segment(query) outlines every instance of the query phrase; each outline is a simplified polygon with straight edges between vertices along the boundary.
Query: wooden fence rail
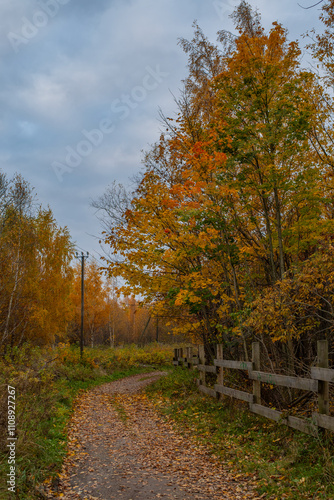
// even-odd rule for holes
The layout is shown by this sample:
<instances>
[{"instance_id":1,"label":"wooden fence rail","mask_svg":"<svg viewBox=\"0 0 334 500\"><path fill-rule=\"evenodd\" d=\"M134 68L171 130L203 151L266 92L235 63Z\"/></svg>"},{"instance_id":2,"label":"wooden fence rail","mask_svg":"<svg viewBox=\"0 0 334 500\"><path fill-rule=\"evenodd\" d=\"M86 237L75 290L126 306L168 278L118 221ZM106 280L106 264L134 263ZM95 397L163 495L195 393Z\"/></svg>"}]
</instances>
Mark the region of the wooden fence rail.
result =
<instances>
[{"instance_id":1,"label":"wooden fence rail","mask_svg":"<svg viewBox=\"0 0 334 500\"><path fill-rule=\"evenodd\" d=\"M261 371L260 362L260 344L255 341L252 345L252 362L229 360L224 359L222 345L217 345L217 357L212 365L206 364L204 346L199 346L197 357L193 353L193 347L188 347L184 356L183 349L175 349L173 364L185 366L190 369L195 369L199 372L197 382L200 391L205 394L218 399L227 396L248 402L250 411L303 432L314 436L318 436L318 427L334 432L334 417L330 416L329 407L329 384L334 382L334 369L328 369L328 342L324 340L317 343L317 366L311 368L310 378L306 378L282 375ZM289 415L287 411L282 412L261 404L261 387L263 383L272 385L297 389L316 393L318 397L318 411L313 413L309 419ZM224 368L247 371L249 379L253 382L253 389L251 393L227 387L224 383ZM207 386L206 374L217 374L217 382L213 388Z\"/></svg>"}]
</instances>

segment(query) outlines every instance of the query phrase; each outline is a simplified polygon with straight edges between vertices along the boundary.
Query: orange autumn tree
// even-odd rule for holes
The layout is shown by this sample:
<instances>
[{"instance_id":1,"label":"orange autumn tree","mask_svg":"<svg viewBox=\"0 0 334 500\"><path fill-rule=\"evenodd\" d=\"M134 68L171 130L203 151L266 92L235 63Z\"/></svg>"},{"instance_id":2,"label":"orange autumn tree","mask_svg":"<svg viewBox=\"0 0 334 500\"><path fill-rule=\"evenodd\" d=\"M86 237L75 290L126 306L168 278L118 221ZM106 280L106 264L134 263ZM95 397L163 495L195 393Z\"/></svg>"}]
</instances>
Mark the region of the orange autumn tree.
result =
<instances>
[{"instance_id":1,"label":"orange autumn tree","mask_svg":"<svg viewBox=\"0 0 334 500\"><path fill-rule=\"evenodd\" d=\"M119 314L119 320L116 329L116 340L118 344L127 343L143 344L154 341L159 340L164 337L165 327L163 318L158 319L152 315L152 314L148 306L144 306L136 297L133 296L129 297L125 297L118 302Z\"/></svg>"},{"instance_id":2,"label":"orange autumn tree","mask_svg":"<svg viewBox=\"0 0 334 500\"><path fill-rule=\"evenodd\" d=\"M293 349L288 354L288 359L291 371L304 374L315 359L316 353L316 341L326 339L333 340L334 332L334 312L333 308L334 296L334 252L333 237L329 236L320 242L315 252L299 265L298 272L294 268L272 287L265 290L252 304L252 312L247 322L248 326L255 332L258 338L266 339L266 347L270 355L270 359L279 367L285 344L289 345L289 339L293 344Z\"/></svg>"},{"instance_id":3,"label":"orange autumn tree","mask_svg":"<svg viewBox=\"0 0 334 500\"><path fill-rule=\"evenodd\" d=\"M320 129L322 119L328 112L322 89L312 73L301 69L299 63L300 52L296 42L287 43L285 28L276 23L267 35L261 26L259 15L254 14L246 2L241 2L233 16L240 35L223 51L215 50L196 27L195 39L183 45L189 55L189 78L185 83L185 91L178 103L179 111L176 120L165 118L167 130L145 158L145 170L120 220L110 212L110 227L104 239L116 258L107 259L106 273L122 276L126 283L122 288L123 293L138 293L153 305L158 314L179 318L179 329L191 338L204 342L208 357L214 356L214 343L223 342L236 356L241 348L247 358L249 341L255 332L247 320L254 300L312 254L317 244L332 228L332 222L327 216L326 186L322 176L322 162L310 138L312 131ZM219 40L230 40L221 32ZM324 138L323 148L329 147Z\"/></svg>"},{"instance_id":4,"label":"orange autumn tree","mask_svg":"<svg viewBox=\"0 0 334 500\"><path fill-rule=\"evenodd\" d=\"M109 333L109 325L113 308L110 298L110 287L104 282L97 264L95 261L89 261L85 263L84 292L84 344L93 347L97 343L103 343L103 339ZM74 317L71 329L71 338L78 340L80 337L81 313L81 263L78 263L74 268L74 273L73 286L70 299L74 309Z\"/></svg>"},{"instance_id":5,"label":"orange autumn tree","mask_svg":"<svg viewBox=\"0 0 334 500\"><path fill-rule=\"evenodd\" d=\"M213 293L207 289L206 283L213 274L213 267L205 251L211 252L213 227L200 232L194 223L189 224L189 209L198 211L205 198L201 193L202 187L208 181L213 180L211 173L201 172L197 179L186 179L187 174L184 153L194 146L198 137L193 131L199 130L198 125L201 109L193 111L188 106L187 101L180 102L180 114L175 126L169 128L177 132L170 137L162 137L160 142L145 158L147 169L138 187L131 209L126 209L120 224L117 211L113 216L115 225L110 231L106 241L121 260L110 263L110 270L127 278L131 276L128 286L123 286L121 291L126 295L134 292L145 296L146 303L154 303L155 315L177 317L179 325L178 331L190 332L193 338L200 337L199 333L203 325L206 345L212 345L217 338L219 325L212 321L212 312L221 307L215 288L218 283L217 275L212 285ZM187 140L179 135L183 130L187 136ZM204 44L202 35L198 43ZM218 153L219 160L225 156ZM120 199L116 192L113 198Z\"/></svg>"},{"instance_id":6,"label":"orange autumn tree","mask_svg":"<svg viewBox=\"0 0 334 500\"><path fill-rule=\"evenodd\" d=\"M67 325L71 317L71 311L68 301L72 277L70 263L72 256L72 245L67 229L58 226L50 209L36 208L33 190L22 177L16 176L9 182L3 174L1 178L0 201L0 330L0 349L9 351L25 342L41 345L52 343L57 339L66 337Z\"/></svg>"},{"instance_id":7,"label":"orange autumn tree","mask_svg":"<svg viewBox=\"0 0 334 500\"><path fill-rule=\"evenodd\" d=\"M127 278L128 284L121 288L121 292L128 295L132 292L143 295L147 303L155 302L154 314L160 316L179 317L179 331L191 331L194 339L201 327L208 340L217 332L217 325L212 323L212 313L221 306L219 292L225 286L216 278L217 264L210 259L215 253L216 244L213 240L216 236L216 230L211 227L202 228L189 213L191 209L195 215L201 208L202 202L209 204L201 190L206 184L201 178L188 180L181 176L180 183L171 185L168 190L166 184L167 172L165 171L162 179L154 170L145 173L137 191L137 195L132 202L132 210L128 210L125 215L125 221L112 232L106 240L114 247L118 257L116 261L111 263L108 271Z\"/></svg>"},{"instance_id":8,"label":"orange autumn tree","mask_svg":"<svg viewBox=\"0 0 334 500\"><path fill-rule=\"evenodd\" d=\"M115 284L104 278L96 261L87 260L85 264L85 275L84 282L85 286L84 321L84 342L86 346L93 347L100 345L107 345L114 347L118 345L136 343L145 343L156 339L156 318L153 318L148 307L143 307L140 301L133 296L124 296L118 299L114 291ZM81 263L77 263L74 268L73 286L70 297L70 303L73 309L73 318L69 330L69 340L74 343L79 341L81 326ZM160 334L164 335L165 329L164 322L160 319Z\"/></svg>"},{"instance_id":9,"label":"orange autumn tree","mask_svg":"<svg viewBox=\"0 0 334 500\"><path fill-rule=\"evenodd\" d=\"M287 271L314 252L314 247L324 236L332 231L332 220L327 217L328 206L327 183L323 177L323 164L310 138L311 132L322 127L322 120L330 111L323 99L323 90L312 73L299 69L299 58L300 52L296 43L287 43L285 30L275 22L270 33L266 36L260 24L258 16L252 16L246 3L242 2L234 14L241 35L235 42L235 51L224 59L223 70L213 83L216 92L217 112L209 126L206 142L200 141L195 145L191 168L185 173L189 178L194 171L198 172L195 161L208 173L210 166L205 164L209 153L213 164L213 151L217 159L219 151L226 154L226 159L216 171L215 182L221 186L221 194L214 201L210 190L211 201L219 215L216 219L216 228L220 225L224 233L227 252L225 260L229 267L237 312L241 313L245 305L265 287L283 278ZM240 314L234 332L239 331L243 339L249 330L248 326L242 327L242 314ZM322 146L328 149L331 143L323 137Z\"/></svg>"},{"instance_id":10,"label":"orange autumn tree","mask_svg":"<svg viewBox=\"0 0 334 500\"><path fill-rule=\"evenodd\" d=\"M31 310L31 321L34 326L33 339L38 336L38 332L43 331L49 332L48 341L65 339L68 332L68 325L72 318L72 308L69 298L72 286L72 269L70 265L73 257L73 247L68 230L58 226L51 210L40 210L35 222L35 226L38 236L35 255L38 279L32 278L29 287L35 296L35 303Z\"/></svg>"},{"instance_id":11,"label":"orange autumn tree","mask_svg":"<svg viewBox=\"0 0 334 500\"><path fill-rule=\"evenodd\" d=\"M239 247L249 262L250 284L255 282L256 289L273 284L284 276L291 266L306 258L323 235L332 230L332 223L326 215L327 207L326 193L328 189L323 177L323 164L316 151L310 138L312 131L321 127L322 120L328 109L323 100L323 90L312 73L299 68L299 50L296 43L287 43L285 30L275 23L270 33L266 36L259 27L255 37L243 31L236 42L237 50L229 61L226 69L216 80L218 108L221 119L217 119L215 126L227 158L226 169L221 174L221 181L237 192L238 196L231 200L230 207ZM323 139L323 147L328 148L330 144Z\"/></svg>"}]
</instances>

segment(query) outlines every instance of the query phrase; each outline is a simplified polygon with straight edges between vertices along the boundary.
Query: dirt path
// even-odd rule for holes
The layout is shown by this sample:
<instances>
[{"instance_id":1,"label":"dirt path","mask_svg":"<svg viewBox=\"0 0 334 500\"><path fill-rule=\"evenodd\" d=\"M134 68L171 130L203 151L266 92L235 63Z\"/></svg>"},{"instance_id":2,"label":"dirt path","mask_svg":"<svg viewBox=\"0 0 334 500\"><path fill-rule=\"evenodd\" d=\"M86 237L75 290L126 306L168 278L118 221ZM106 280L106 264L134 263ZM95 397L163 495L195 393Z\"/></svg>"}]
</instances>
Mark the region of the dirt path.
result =
<instances>
[{"instance_id":1,"label":"dirt path","mask_svg":"<svg viewBox=\"0 0 334 500\"><path fill-rule=\"evenodd\" d=\"M58 488L58 493L48 498L83 499L151 500L158 498L180 500L193 500L254 499L258 498L253 492L251 482L240 477L236 479L200 447L175 431L172 425L161 418L145 395L140 392L145 386L163 376L165 372L157 372L145 375L141 374L106 384L84 394L76 409L69 428L69 450L59 484L53 485Z\"/></svg>"}]
</instances>

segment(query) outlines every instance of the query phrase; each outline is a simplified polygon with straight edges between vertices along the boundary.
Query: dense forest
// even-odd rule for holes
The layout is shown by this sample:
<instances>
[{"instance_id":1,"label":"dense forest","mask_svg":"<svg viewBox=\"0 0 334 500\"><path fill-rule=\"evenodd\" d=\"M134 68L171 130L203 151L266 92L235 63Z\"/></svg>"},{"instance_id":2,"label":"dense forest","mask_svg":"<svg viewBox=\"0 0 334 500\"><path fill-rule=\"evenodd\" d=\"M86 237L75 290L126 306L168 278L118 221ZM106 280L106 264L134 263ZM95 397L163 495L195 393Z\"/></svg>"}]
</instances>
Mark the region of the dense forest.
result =
<instances>
[{"instance_id":1,"label":"dense forest","mask_svg":"<svg viewBox=\"0 0 334 500\"><path fill-rule=\"evenodd\" d=\"M4 355L27 342L38 346L53 345L59 342L69 341L74 344L79 342L81 317L81 265L75 263L75 248L67 228L59 227L50 209L45 209L40 206L33 189L19 174L8 180L3 172L0 176L0 245L1 253L0 264L1 268L0 291L0 349ZM92 258L86 263L85 272L84 343L89 346L100 345L114 346L126 343L146 343L158 339L166 338L167 329L162 320L153 317L147 307L141 307L133 295L127 297L117 298L112 283L102 278L98 263Z\"/></svg>"}]
</instances>

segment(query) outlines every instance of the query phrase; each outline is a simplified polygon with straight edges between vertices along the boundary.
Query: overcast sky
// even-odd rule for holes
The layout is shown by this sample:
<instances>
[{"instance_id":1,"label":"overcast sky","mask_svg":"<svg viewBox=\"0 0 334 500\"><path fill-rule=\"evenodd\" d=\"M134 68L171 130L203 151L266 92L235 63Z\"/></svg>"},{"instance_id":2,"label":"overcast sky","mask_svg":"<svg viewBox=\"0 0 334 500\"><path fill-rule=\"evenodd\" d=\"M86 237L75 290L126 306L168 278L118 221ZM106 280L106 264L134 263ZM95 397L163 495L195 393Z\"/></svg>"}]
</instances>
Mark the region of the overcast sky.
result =
<instances>
[{"instance_id":1,"label":"overcast sky","mask_svg":"<svg viewBox=\"0 0 334 500\"><path fill-rule=\"evenodd\" d=\"M187 74L187 60L177 43L179 37L192 38L192 22L196 19L206 35L215 42L218 29L233 30L229 16L239 1L232 0L0 0L0 98L1 104L0 127L0 168L11 177L18 171L34 187L43 206L50 205L59 224L68 228L78 247L98 256L99 246L95 237L101 229L89 201L100 196L114 179L124 184L141 168L141 151L158 139L160 128L158 117L159 106L168 115L175 109L172 94L177 95ZM259 8L265 28L269 28L272 22L277 20L288 28L290 39L296 39L313 27L320 31L322 26L318 20L319 9L303 10L295 0L249 0L251 5ZM312 0L298 0L304 6L312 5ZM306 64L310 58L306 54L303 59Z\"/></svg>"}]
</instances>

